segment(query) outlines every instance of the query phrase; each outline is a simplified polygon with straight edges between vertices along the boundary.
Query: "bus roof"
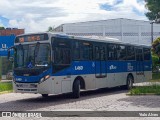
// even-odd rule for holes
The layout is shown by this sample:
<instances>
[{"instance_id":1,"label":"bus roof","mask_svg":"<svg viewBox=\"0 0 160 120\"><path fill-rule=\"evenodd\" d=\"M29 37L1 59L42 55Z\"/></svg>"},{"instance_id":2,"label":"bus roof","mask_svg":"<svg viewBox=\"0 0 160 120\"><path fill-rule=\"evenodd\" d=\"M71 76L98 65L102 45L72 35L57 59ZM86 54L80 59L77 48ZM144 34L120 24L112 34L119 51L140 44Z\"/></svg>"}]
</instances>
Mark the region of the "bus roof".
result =
<instances>
[{"instance_id":1,"label":"bus roof","mask_svg":"<svg viewBox=\"0 0 160 120\"><path fill-rule=\"evenodd\" d=\"M53 36L65 38L70 38L74 39L83 40L91 41L98 42L113 43L121 44L128 45L140 46L151 47L150 45L142 44L133 44L121 41L119 39L115 38L106 37L98 36L77 36L69 35L59 32L54 32L56 33L50 32L41 32L37 33L32 33L17 35L20 36L27 35L38 34L42 34L46 33L51 36L53 35Z\"/></svg>"}]
</instances>

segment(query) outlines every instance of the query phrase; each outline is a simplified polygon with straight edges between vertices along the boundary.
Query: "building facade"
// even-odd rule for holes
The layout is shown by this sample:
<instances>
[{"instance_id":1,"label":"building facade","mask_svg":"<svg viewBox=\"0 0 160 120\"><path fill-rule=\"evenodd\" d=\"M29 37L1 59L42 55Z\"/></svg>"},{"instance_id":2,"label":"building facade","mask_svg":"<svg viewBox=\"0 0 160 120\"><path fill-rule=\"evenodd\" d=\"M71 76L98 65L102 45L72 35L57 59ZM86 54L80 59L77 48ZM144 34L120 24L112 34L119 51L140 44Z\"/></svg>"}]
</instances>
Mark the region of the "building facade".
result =
<instances>
[{"instance_id":1,"label":"building facade","mask_svg":"<svg viewBox=\"0 0 160 120\"><path fill-rule=\"evenodd\" d=\"M70 35L81 36L96 36L111 37L119 39L120 41L132 43L136 43L140 44L151 45L152 38L151 35L152 35L151 30L151 26L150 21L137 20L120 18L118 19L113 19L96 21L92 21L75 23L73 23L63 24L54 29L57 32L62 32ZM160 36L160 25L158 24L153 24L153 37L154 39Z\"/></svg>"},{"instance_id":2,"label":"building facade","mask_svg":"<svg viewBox=\"0 0 160 120\"><path fill-rule=\"evenodd\" d=\"M12 28L7 28L3 30L0 30L0 36L8 36L12 35L16 36L24 33L24 29Z\"/></svg>"},{"instance_id":3,"label":"building facade","mask_svg":"<svg viewBox=\"0 0 160 120\"><path fill-rule=\"evenodd\" d=\"M7 49L14 45L14 40L17 35L24 34L24 29L11 28L7 28L3 30L0 30L0 79L3 78L1 79L6 79L6 75L11 69L12 71L12 66L13 66L11 62L9 61L8 61L7 57L8 51L7 53Z\"/></svg>"}]
</instances>

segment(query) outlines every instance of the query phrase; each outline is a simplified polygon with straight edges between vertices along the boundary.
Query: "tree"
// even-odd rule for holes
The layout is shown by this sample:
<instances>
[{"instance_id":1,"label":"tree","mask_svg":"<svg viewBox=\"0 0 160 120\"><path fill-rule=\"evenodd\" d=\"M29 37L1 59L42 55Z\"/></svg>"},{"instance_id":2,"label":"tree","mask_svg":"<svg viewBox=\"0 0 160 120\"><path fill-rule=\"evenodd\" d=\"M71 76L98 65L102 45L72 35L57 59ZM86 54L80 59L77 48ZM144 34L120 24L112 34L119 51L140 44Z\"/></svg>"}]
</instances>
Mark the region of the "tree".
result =
<instances>
[{"instance_id":1,"label":"tree","mask_svg":"<svg viewBox=\"0 0 160 120\"><path fill-rule=\"evenodd\" d=\"M0 25L0 30L4 30L5 28L1 26Z\"/></svg>"},{"instance_id":2,"label":"tree","mask_svg":"<svg viewBox=\"0 0 160 120\"><path fill-rule=\"evenodd\" d=\"M155 56L156 55L160 57L160 37L157 38L157 40L156 38L152 44L152 52Z\"/></svg>"},{"instance_id":3,"label":"tree","mask_svg":"<svg viewBox=\"0 0 160 120\"><path fill-rule=\"evenodd\" d=\"M157 38L157 40L156 38L152 44L152 64L153 66L152 65L153 71L156 71L157 70L157 66L160 66L160 37Z\"/></svg>"},{"instance_id":4,"label":"tree","mask_svg":"<svg viewBox=\"0 0 160 120\"><path fill-rule=\"evenodd\" d=\"M148 10L147 14L146 12L145 14L148 18L150 20L156 20L160 19L160 0L145 0L146 3L145 6Z\"/></svg>"},{"instance_id":5,"label":"tree","mask_svg":"<svg viewBox=\"0 0 160 120\"><path fill-rule=\"evenodd\" d=\"M47 32L53 32L54 30L54 25L53 27L49 26Z\"/></svg>"}]
</instances>

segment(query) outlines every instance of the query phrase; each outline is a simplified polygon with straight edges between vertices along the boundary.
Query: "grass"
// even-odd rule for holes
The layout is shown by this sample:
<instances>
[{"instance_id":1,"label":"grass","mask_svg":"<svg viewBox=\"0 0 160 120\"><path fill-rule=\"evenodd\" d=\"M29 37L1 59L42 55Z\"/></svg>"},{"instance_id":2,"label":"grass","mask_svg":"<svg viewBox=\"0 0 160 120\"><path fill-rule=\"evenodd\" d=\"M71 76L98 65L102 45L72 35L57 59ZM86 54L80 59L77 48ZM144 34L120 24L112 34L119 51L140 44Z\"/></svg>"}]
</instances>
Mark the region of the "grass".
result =
<instances>
[{"instance_id":1,"label":"grass","mask_svg":"<svg viewBox=\"0 0 160 120\"><path fill-rule=\"evenodd\" d=\"M12 83L10 82L0 82L0 93L10 92L13 91Z\"/></svg>"},{"instance_id":2,"label":"grass","mask_svg":"<svg viewBox=\"0 0 160 120\"><path fill-rule=\"evenodd\" d=\"M152 95L160 95L160 85L153 84L149 86L140 86L134 87L134 88L130 90L128 95L149 95L147 94Z\"/></svg>"},{"instance_id":3,"label":"grass","mask_svg":"<svg viewBox=\"0 0 160 120\"><path fill-rule=\"evenodd\" d=\"M151 85L145 86L139 86L135 87L129 91L128 95L160 95L160 84L156 84L152 83ZM152 73L152 80L149 80L149 82L160 82L160 73Z\"/></svg>"},{"instance_id":4,"label":"grass","mask_svg":"<svg viewBox=\"0 0 160 120\"><path fill-rule=\"evenodd\" d=\"M148 81L151 82L160 82L160 73L152 73L152 80Z\"/></svg>"}]
</instances>

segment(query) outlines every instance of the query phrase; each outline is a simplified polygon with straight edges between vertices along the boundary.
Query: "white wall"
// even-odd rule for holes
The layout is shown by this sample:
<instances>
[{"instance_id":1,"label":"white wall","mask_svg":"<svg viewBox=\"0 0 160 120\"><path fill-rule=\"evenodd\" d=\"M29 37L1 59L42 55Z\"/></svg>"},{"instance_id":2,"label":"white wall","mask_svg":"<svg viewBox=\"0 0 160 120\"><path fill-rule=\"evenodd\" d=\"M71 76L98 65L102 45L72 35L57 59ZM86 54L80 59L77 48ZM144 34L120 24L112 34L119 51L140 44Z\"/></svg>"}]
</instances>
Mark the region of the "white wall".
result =
<instances>
[{"instance_id":1,"label":"white wall","mask_svg":"<svg viewBox=\"0 0 160 120\"><path fill-rule=\"evenodd\" d=\"M94 35L99 36L106 36L110 37L117 38L122 41L132 43L146 44L149 45L151 44L151 25L149 21L132 20L128 19L110 19L112 20L108 20L89 22L84 22L78 23L64 24L63 27L63 32L67 34L78 36L90 36ZM154 38L160 36L160 25L155 25L154 23Z\"/></svg>"}]
</instances>

